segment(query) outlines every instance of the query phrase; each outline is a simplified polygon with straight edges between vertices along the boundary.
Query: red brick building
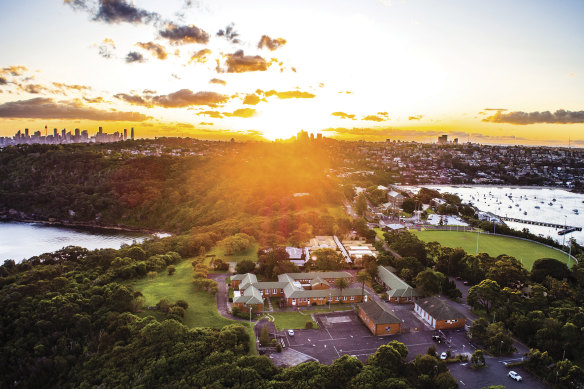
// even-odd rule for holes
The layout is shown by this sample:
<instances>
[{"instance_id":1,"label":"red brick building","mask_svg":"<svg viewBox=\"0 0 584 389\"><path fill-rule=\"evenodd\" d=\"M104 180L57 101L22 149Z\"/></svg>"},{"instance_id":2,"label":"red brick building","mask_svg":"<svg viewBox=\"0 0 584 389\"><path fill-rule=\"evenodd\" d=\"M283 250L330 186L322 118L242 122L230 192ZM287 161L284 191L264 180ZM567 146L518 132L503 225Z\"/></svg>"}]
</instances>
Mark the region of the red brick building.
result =
<instances>
[{"instance_id":1,"label":"red brick building","mask_svg":"<svg viewBox=\"0 0 584 389\"><path fill-rule=\"evenodd\" d=\"M384 305L384 303L378 303L374 299L359 306L359 316L363 322L374 335L379 336L400 333L401 329L401 320L391 312L389 308Z\"/></svg>"}]
</instances>

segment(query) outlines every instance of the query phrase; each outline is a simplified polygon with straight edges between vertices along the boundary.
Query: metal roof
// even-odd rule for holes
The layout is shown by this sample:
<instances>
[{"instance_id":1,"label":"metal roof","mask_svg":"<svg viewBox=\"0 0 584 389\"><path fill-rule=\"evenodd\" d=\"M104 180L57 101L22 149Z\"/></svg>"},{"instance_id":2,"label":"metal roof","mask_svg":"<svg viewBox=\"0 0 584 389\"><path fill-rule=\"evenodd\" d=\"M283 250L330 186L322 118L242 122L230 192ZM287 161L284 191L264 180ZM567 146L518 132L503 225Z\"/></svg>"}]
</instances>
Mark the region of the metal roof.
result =
<instances>
[{"instance_id":1,"label":"metal roof","mask_svg":"<svg viewBox=\"0 0 584 389\"><path fill-rule=\"evenodd\" d=\"M376 324L401 324L401 320L387 307L382 303L381 304L376 301L372 299L368 302L361 304L360 307L371 321L372 321Z\"/></svg>"}]
</instances>

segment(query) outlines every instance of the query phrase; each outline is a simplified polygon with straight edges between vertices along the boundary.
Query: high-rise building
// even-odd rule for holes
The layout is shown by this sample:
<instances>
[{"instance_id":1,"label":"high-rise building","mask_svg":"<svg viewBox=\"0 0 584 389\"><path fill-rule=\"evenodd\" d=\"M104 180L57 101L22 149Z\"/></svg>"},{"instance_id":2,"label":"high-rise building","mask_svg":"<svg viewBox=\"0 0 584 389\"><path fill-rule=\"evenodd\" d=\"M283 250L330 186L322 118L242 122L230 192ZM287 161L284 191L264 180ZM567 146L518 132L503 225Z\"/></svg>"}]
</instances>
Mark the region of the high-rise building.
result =
<instances>
[{"instance_id":1,"label":"high-rise building","mask_svg":"<svg viewBox=\"0 0 584 389\"><path fill-rule=\"evenodd\" d=\"M123 134L123 140L127 140L127 129L124 129Z\"/></svg>"},{"instance_id":2,"label":"high-rise building","mask_svg":"<svg viewBox=\"0 0 584 389\"><path fill-rule=\"evenodd\" d=\"M77 128L75 130L75 140L79 140L80 134L80 130L81 129Z\"/></svg>"},{"instance_id":3,"label":"high-rise building","mask_svg":"<svg viewBox=\"0 0 584 389\"><path fill-rule=\"evenodd\" d=\"M66 129L62 129L61 134L61 140L64 141L65 141L66 137Z\"/></svg>"},{"instance_id":4,"label":"high-rise building","mask_svg":"<svg viewBox=\"0 0 584 389\"><path fill-rule=\"evenodd\" d=\"M131 131L131 140L134 140L134 134L135 136L134 132L134 128L132 126Z\"/></svg>"},{"instance_id":5,"label":"high-rise building","mask_svg":"<svg viewBox=\"0 0 584 389\"><path fill-rule=\"evenodd\" d=\"M28 140L29 136L29 129L27 128L25 128L25 138L27 138Z\"/></svg>"},{"instance_id":6,"label":"high-rise building","mask_svg":"<svg viewBox=\"0 0 584 389\"><path fill-rule=\"evenodd\" d=\"M53 135L56 141L58 138L58 130L55 128L54 127L53 134Z\"/></svg>"},{"instance_id":7,"label":"high-rise building","mask_svg":"<svg viewBox=\"0 0 584 389\"><path fill-rule=\"evenodd\" d=\"M447 144L448 142L448 135L445 134L438 137L438 144Z\"/></svg>"}]
</instances>

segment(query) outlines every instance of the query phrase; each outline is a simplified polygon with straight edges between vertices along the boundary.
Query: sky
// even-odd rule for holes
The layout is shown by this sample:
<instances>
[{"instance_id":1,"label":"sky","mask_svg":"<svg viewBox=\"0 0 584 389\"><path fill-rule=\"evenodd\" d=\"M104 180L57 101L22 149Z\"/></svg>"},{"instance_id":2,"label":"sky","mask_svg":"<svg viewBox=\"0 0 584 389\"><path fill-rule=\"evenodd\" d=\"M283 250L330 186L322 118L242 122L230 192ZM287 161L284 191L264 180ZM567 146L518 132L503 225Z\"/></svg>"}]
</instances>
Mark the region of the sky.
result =
<instances>
[{"instance_id":1,"label":"sky","mask_svg":"<svg viewBox=\"0 0 584 389\"><path fill-rule=\"evenodd\" d=\"M86 129L92 135L101 125L107 133L134 127L138 137L183 136L212 139L287 139L301 130L339 139L436 141L439 135L485 144L584 145L584 2L580 0L359 0L295 0L291 1L221 0L39 0L16 1L0 0L0 105L0 136L11 136L18 130Z\"/></svg>"}]
</instances>

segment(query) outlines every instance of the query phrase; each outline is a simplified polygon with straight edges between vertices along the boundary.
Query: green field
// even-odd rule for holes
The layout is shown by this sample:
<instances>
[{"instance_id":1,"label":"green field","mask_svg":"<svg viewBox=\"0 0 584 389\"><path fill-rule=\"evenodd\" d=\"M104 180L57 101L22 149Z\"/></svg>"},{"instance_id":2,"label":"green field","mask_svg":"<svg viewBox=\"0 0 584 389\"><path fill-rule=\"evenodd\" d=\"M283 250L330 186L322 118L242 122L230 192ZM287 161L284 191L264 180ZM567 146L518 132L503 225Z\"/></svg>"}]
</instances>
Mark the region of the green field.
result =
<instances>
[{"instance_id":1,"label":"green field","mask_svg":"<svg viewBox=\"0 0 584 389\"><path fill-rule=\"evenodd\" d=\"M542 258L554 258L568 264L568 255L554 249L536 243L508 237L480 234L478 252L485 252L492 256L497 256L502 254L506 254L512 256L521 261L526 269L530 270L535 260ZM410 231L426 242L435 241L439 242L442 246L453 247L453 248L460 247L470 254L475 254L477 246L477 233L473 232L441 231L426 231Z\"/></svg>"},{"instance_id":2,"label":"green field","mask_svg":"<svg viewBox=\"0 0 584 389\"><path fill-rule=\"evenodd\" d=\"M258 258L257 253L259 245L258 243L254 243L250 245L249 249L244 252L240 253L236 255L226 255L222 246L214 246L211 250L207 255L214 255L219 258L226 262L239 262L245 259L248 259L257 262ZM210 259L206 259L206 263L208 263Z\"/></svg>"},{"instance_id":3,"label":"green field","mask_svg":"<svg viewBox=\"0 0 584 389\"><path fill-rule=\"evenodd\" d=\"M152 306L165 296L172 304L180 299L185 300L189 305L184 318L184 324L189 327L206 327L221 328L228 324L240 323L223 317L218 313L216 305L216 297L205 291L195 291L192 282L193 271L192 269L191 260L185 260L176 266L176 271L174 275L170 276L165 272L161 272L153 279L145 278L134 281L129 284L133 289L141 291L145 299L145 306ZM251 338L250 347L253 354L255 351L254 335L252 330L248 329ZM146 315L150 314L157 317L158 319L162 319L162 315L155 311L149 311L145 310L143 314Z\"/></svg>"}]
</instances>

